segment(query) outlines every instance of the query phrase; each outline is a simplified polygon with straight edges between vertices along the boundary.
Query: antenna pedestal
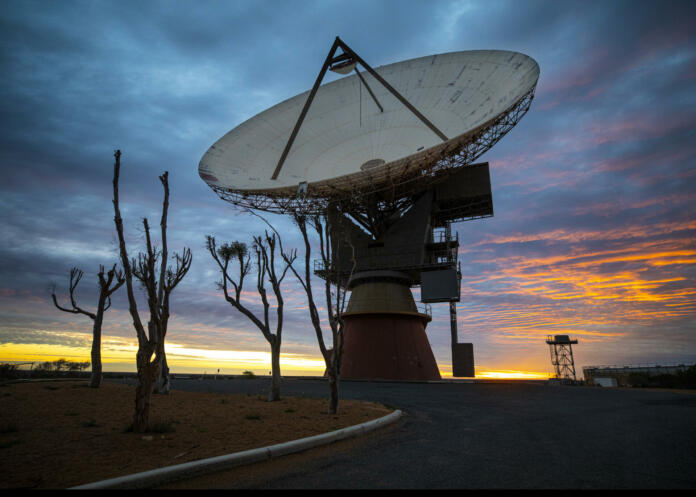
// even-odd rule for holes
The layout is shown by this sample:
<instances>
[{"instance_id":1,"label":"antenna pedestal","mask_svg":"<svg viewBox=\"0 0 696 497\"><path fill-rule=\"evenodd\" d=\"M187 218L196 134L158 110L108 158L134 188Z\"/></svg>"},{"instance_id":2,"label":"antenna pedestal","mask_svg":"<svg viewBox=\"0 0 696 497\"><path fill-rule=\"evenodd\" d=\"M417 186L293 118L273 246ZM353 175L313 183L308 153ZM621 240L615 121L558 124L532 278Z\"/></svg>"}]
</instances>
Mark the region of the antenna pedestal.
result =
<instances>
[{"instance_id":1,"label":"antenna pedestal","mask_svg":"<svg viewBox=\"0 0 696 497\"><path fill-rule=\"evenodd\" d=\"M418 310L409 287L408 275L393 271L366 271L354 275L351 281L352 293L346 310L343 314L344 326L341 377L349 379L430 380L441 379L434 355L424 329L432 316Z\"/></svg>"}]
</instances>

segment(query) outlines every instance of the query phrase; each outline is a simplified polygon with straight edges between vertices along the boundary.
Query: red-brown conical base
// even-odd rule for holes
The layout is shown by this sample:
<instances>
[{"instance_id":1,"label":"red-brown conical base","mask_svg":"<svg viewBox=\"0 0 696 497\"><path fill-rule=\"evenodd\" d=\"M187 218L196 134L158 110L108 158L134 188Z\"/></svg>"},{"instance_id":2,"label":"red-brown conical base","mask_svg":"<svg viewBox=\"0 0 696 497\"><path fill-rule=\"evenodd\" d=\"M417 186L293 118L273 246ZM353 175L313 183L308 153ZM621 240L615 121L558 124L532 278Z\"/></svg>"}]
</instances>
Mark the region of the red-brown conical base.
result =
<instances>
[{"instance_id":1,"label":"red-brown conical base","mask_svg":"<svg viewBox=\"0 0 696 497\"><path fill-rule=\"evenodd\" d=\"M417 315L391 314L370 314L344 316L344 337L341 377L348 379L430 380L441 380L437 364L426 334L424 319Z\"/></svg>"}]
</instances>

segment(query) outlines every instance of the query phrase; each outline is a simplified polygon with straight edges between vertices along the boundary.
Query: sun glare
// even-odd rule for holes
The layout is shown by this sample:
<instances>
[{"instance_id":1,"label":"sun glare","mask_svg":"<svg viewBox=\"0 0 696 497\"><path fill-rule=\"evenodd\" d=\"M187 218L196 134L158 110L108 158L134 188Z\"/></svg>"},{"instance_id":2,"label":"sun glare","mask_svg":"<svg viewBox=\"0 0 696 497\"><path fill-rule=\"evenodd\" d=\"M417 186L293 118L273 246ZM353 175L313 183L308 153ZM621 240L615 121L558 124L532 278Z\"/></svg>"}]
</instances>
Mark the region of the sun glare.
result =
<instances>
[{"instance_id":1,"label":"sun glare","mask_svg":"<svg viewBox=\"0 0 696 497\"><path fill-rule=\"evenodd\" d=\"M212 350L192 348L176 343L168 343L166 347L168 365L173 373L195 373L220 371L227 374L237 374L247 370L262 374L270 369L271 357L268 351ZM10 343L0 345L0 360L15 362L37 362L54 361L61 358L71 361L90 361L90 350L85 347L49 344L19 344ZM103 342L102 361L105 371L124 371L124 365L131 365L134 371L137 347L133 344L112 339ZM325 368L324 361L319 357L313 357L296 354L281 353L280 363L284 373L296 375L322 375Z\"/></svg>"},{"instance_id":2,"label":"sun glare","mask_svg":"<svg viewBox=\"0 0 696 497\"><path fill-rule=\"evenodd\" d=\"M521 379L544 380L552 377L552 375L548 373L510 370L490 370L486 371L476 372L476 378L485 379Z\"/></svg>"}]
</instances>

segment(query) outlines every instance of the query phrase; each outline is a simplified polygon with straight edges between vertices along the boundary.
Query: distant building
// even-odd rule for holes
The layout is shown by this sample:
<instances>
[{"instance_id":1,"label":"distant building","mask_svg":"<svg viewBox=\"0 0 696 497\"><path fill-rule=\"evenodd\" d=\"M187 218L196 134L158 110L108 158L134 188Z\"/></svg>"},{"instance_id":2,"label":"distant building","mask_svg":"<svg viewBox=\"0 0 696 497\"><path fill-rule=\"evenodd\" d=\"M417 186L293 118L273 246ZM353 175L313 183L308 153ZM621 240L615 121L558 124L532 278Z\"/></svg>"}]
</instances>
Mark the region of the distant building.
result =
<instances>
[{"instance_id":1,"label":"distant building","mask_svg":"<svg viewBox=\"0 0 696 497\"><path fill-rule=\"evenodd\" d=\"M668 374L675 374L679 372L687 370L691 365L680 364L667 366L655 365L621 366L589 366L583 368L584 379L586 385L609 386L616 386L620 387L631 386L629 378L632 374L634 378L638 375L645 377L650 377Z\"/></svg>"}]
</instances>

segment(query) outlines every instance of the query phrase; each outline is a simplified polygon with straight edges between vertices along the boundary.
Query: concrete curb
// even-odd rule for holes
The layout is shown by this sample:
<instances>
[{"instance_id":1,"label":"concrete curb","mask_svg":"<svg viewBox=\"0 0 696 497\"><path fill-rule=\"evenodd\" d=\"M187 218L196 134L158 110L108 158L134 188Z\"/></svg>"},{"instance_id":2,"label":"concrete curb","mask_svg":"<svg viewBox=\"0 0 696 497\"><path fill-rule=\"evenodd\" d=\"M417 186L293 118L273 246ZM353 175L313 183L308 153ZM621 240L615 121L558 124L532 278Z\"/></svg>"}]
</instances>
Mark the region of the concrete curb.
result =
<instances>
[{"instance_id":1,"label":"concrete curb","mask_svg":"<svg viewBox=\"0 0 696 497\"><path fill-rule=\"evenodd\" d=\"M371 421L323 434L265 447L175 465L77 486L69 489L124 489L147 488L173 481L216 472L271 459L282 456L329 444L337 441L362 435L397 421L403 414L401 410L396 410L390 414Z\"/></svg>"}]
</instances>

